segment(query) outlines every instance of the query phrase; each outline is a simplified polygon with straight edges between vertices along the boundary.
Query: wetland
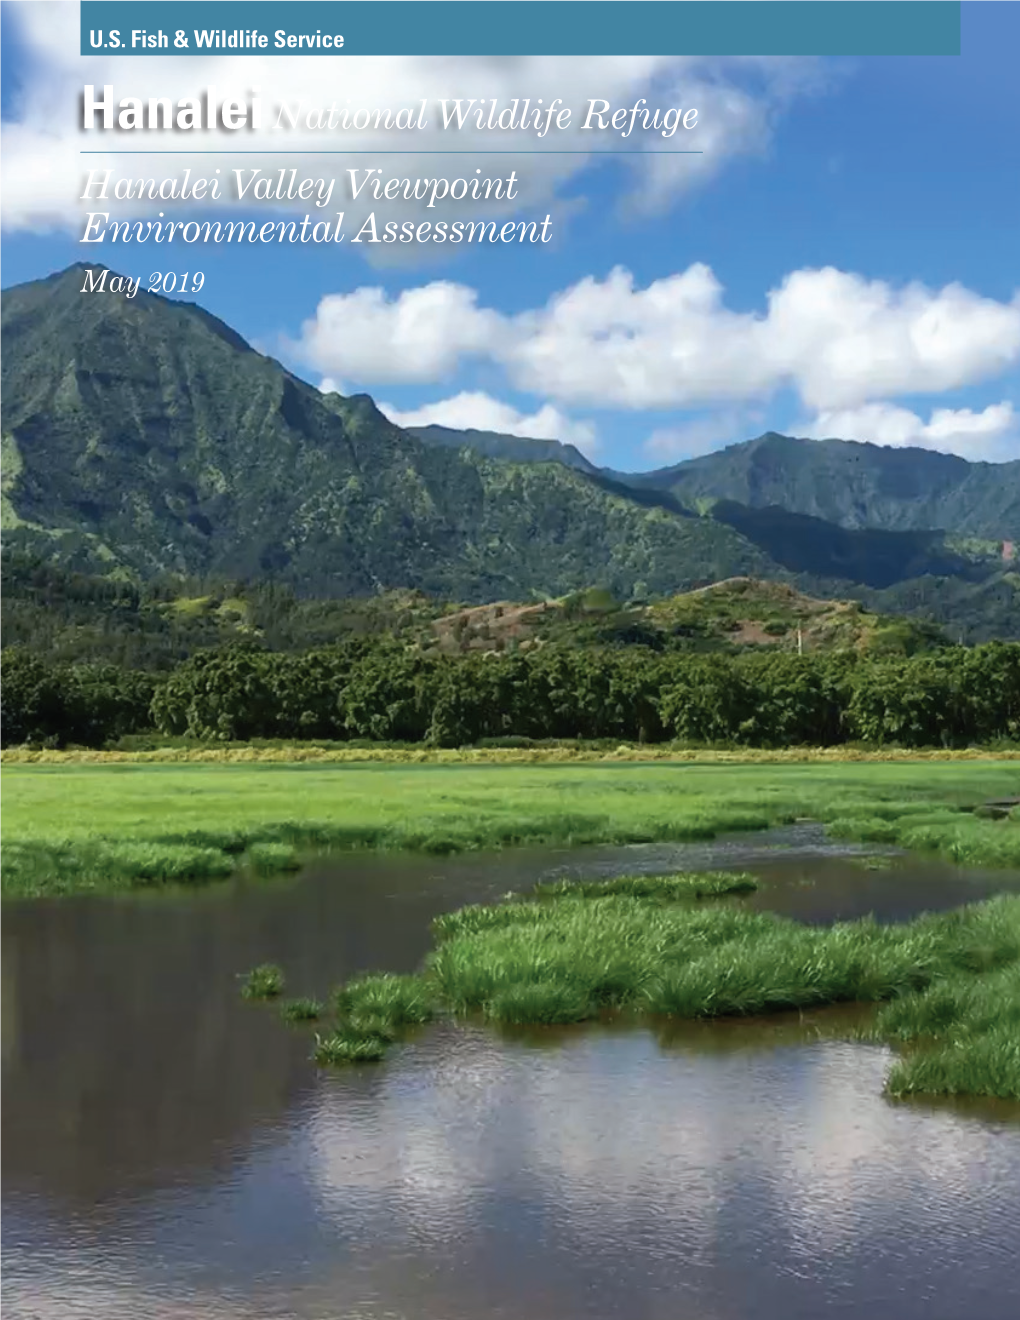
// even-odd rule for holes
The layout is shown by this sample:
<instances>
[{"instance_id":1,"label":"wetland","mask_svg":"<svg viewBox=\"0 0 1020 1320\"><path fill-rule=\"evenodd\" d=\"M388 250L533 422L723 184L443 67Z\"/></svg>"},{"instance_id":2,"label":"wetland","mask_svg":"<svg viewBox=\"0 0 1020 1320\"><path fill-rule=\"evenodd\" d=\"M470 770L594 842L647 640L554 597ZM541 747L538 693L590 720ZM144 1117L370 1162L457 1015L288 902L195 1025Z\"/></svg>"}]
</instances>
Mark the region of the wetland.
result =
<instances>
[{"instance_id":1,"label":"wetland","mask_svg":"<svg viewBox=\"0 0 1020 1320\"><path fill-rule=\"evenodd\" d=\"M868 1035L875 1010L855 1004L710 1020L598 1021L546 1027L443 1018L417 1028L371 1067L319 1068L311 1058L316 1023L285 1023L275 1007L243 999L238 976L266 962L285 968L287 996L314 998L361 973L413 974L435 945L430 923L443 914L543 885L600 883L618 876L725 870L752 874L759 888L720 903L751 918L774 914L816 929L873 914L882 928L1020 891L1020 872L904 855L894 845L835 840L806 822L709 840L434 854L343 852L316 858L295 875L264 879L243 871L223 883L9 902L3 923L4 1298L14 1313L54 1317L295 1317L299 1320L472 1320L481 1313L535 1319L671 1316L813 1318L830 1307L852 1316L1004 1318L1020 1303L1015 1267L1015 1188L1020 1177L1020 1106L997 1099L892 1100L883 1090L899 1049Z\"/></svg>"}]
</instances>

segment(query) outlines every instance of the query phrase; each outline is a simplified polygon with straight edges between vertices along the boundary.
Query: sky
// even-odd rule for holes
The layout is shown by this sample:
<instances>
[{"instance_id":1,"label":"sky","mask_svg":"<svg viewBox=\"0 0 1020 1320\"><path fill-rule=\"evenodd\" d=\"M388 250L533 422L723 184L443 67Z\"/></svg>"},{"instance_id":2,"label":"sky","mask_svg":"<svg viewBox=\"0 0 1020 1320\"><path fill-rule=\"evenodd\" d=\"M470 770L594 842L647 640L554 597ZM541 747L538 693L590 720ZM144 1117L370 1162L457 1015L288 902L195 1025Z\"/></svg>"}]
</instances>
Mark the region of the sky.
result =
<instances>
[{"instance_id":1,"label":"sky","mask_svg":"<svg viewBox=\"0 0 1020 1320\"><path fill-rule=\"evenodd\" d=\"M77 5L33 0L2 6L3 288L87 259L147 279L150 270L204 270L205 284L195 300L312 384L346 393L369 392L394 421L496 430L573 442L597 462L625 471L659 467L773 430L930 448L995 461L1020 457L1020 83L1015 74L1020 4L963 3L961 57L807 59L358 57L141 59L79 56ZM337 177L336 202L313 219L344 209L351 238L371 208L343 193L348 168L379 167L385 177L518 173L517 201L438 205L383 203L378 219L552 219L549 244L474 247L331 245L265 249L174 247L133 251L83 243L82 163L77 101L85 82L114 83L117 94L185 96L208 85L261 85L265 100L294 99L396 107L424 97L559 97L582 113L588 97L698 109L698 126L656 146L698 150L700 155L650 155L651 134L618 142L611 156L574 131L553 141L562 154L495 154L493 135L464 137L473 154L435 157L395 152L393 135L333 134L329 147L393 154L324 155L322 136L272 140L256 133L246 156L216 157L221 168L297 166L300 175ZM90 156L88 164L125 174L168 175L211 159ZM125 150L119 134L89 137L88 146ZM153 215L142 205L121 203L115 219ZM187 144L224 149L223 134ZM433 151L438 138L427 133L414 140ZM138 134L146 147L166 139Z\"/></svg>"}]
</instances>

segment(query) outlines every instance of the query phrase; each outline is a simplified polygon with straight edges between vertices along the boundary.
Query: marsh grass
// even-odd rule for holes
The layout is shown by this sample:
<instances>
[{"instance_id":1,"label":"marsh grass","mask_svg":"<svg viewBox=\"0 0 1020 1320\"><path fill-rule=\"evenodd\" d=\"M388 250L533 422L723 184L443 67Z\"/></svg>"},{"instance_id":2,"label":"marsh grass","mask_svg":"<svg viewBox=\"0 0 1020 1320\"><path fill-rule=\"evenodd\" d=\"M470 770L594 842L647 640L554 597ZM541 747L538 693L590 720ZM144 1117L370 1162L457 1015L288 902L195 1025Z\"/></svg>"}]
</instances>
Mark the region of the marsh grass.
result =
<instances>
[{"instance_id":1,"label":"marsh grass","mask_svg":"<svg viewBox=\"0 0 1020 1320\"><path fill-rule=\"evenodd\" d=\"M906 850L937 852L960 864L1006 867L1020 866L1020 828L1009 819L989 820L963 816L951 821L920 822L902 830L898 841Z\"/></svg>"},{"instance_id":2,"label":"marsh grass","mask_svg":"<svg viewBox=\"0 0 1020 1320\"><path fill-rule=\"evenodd\" d=\"M336 1019L328 1035L322 1036L316 1033L313 1060L321 1065L329 1065L379 1061L384 1057L387 1047L399 1038L409 1027L429 1019L424 1015L423 998L425 989L422 985L402 986L398 994L391 985L382 995L376 985L369 991L365 988L368 981L408 982L416 979L401 977L364 977L351 984L360 987L352 996L335 992L334 1001L337 1007Z\"/></svg>"},{"instance_id":3,"label":"marsh grass","mask_svg":"<svg viewBox=\"0 0 1020 1320\"><path fill-rule=\"evenodd\" d=\"M320 1036L317 1032L312 1057L315 1062L324 1066L332 1066L353 1063L378 1062L384 1057L386 1048L385 1042L377 1036L338 1030L328 1035Z\"/></svg>"},{"instance_id":4,"label":"marsh grass","mask_svg":"<svg viewBox=\"0 0 1020 1320\"><path fill-rule=\"evenodd\" d=\"M1020 1099L1020 962L1013 962L982 976L956 976L882 1007L873 1026L871 1035L899 1044L905 1051L891 1069L887 1088L894 1097L918 1093L956 1095L977 1094L1009 1099Z\"/></svg>"},{"instance_id":5,"label":"marsh grass","mask_svg":"<svg viewBox=\"0 0 1020 1320\"><path fill-rule=\"evenodd\" d=\"M888 1089L895 1095L921 1090L1020 1097L1020 897L1004 896L946 913L924 915L901 925L881 925L871 918L819 928L733 905L690 902L697 889L681 876L625 878L635 882L540 886L536 897L467 907L434 920L435 946L417 977L360 977L334 994L342 1029L364 1037L367 1017L378 1016L393 1029L379 1044L398 1037L398 1023L424 1019L417 1012L477 1015L507 1026L545 1026L584 1022L620 1011L655 1018L702 1019L755 1016L835 1004L885 1003L868 1035L907 1047L890 1074ZM744 877L710 872L716 896L725 895ZM405 1005L418 1006L409 1017Z\"/></svg>"},{"instance_id":6,"label":"marsh grass","mask_svg":"<svg viewBox=\"0 0 1020 1320\"><path fill-rule=\"evenodd\" d=\"M1010 1100L1020 1100L1020 1041L1015 1023L1010 1026L994 1026L981 1033L965 1033L941 1043L909 1053L894 1064L887 1083L887 1091L896 1098L917 1094L989 1096Z\"/></svg>"},{"instance_id":7,"label":"marsh grass","mask_svg":"<svg viewBox=\"0 0 1020 1320\"><path fill-rule=\"evenodd\" d=\"M259 875L269 875L300 869L301 862L296 849L291 845L279 843L264 842L252 844L243 855L249 869Z\"/></svg>"},{"instance_id":8,"label":"marsh grass","mask_svg":"<svg viewBox=\"0 0 1020 1320\"><path fill-rule=\"evenodd\" d=\"M292 1022L315 1021L322 1017L324 1010L324 1006L320 1000L312 997L298 997L284 1001L280 1005L280 1012L284 1020Z\"/></svg>"},{"instance_id":9,"label":"marsh grass","mask_svg":"<svg viewBox=\"0 0 1020 1320\"><path fill-rule=\"evenodd\" d=\"M335 765L300 762L168 764L62 760L5 764L3 894L21 896L209 882L246 869L261 873L294 866L303 853L366 849L418 851L435 854L529 844L563 846L709 839L721 833L770 827L796 819L824 820L835 835L927 849L973 864L1020 864L1020 825L1016 819L980 820L963 809L1016 793L1020 778L1015 761L965 759L798 765L795 760L684 762L579 761L570 752L560 764L489 765L460 757L434 764Z\"/></svg>"},{"instance_id":10,"label":"marsh grass","mask_svg":"<svg viewBox=\"0 0 1020 1320\"><path fill-rule=\"evenodd\" d=\"M899 824L894 820L873 816L861 816L859 817L838 817L828 822L826 828L827 834L833 838L856 841L891 844L897 841L899 834Z\"/></svg>"},{"instance_id":11,"label":"marsh grass","mask_svg":"<svg viewBox=\"0 0 1020 1320\"><path fill-rule=\"evenodd\" d=\"M536 903L516 920L450 934L428 958L424 975L433 981L443 1002L455 1012L481 1011L500 1018L512 1002L515 1021L525 1021L521 988L537 984L570 988L572 996L536 991L536 1002L556 1001L556 1015L534 1020L581 1021L610 1007L686 1017L754 1014L847 1001L878 1001L926 986L934 978L977 964L993 966L1020 952L1015 932L991 931L988 919L971 914L965 922L926 917L906 926L881 926L870 920L811 928L775 915L726 908L667 905L618 895L575 902Z\"/></svg>"},{"instance_id":12,"label":"marsh grass","mask_svg":"<svg viewBox=\"0 0 1020 1320\"><path fill-rule=\"evenodd\" d=\"M461 934L469 934L513 925L536 924L545 919L539 903L514 898L496 905L476 904L437 916L431 923L430 929L437 943Z\"/></svg>"},{"instance_id":13,"label":"marsh grass","mask_svg":"<svg viewBox=\"0 0 1020 1320\"><path fill-rule=\"evenodd\" d=\"M277 964L266 963L256 966L242 977L241 996L247 999L266 999L278 997L284 989L285 981L283 970Z\"/></svg>"},{"instance_id":14,"label":"marsh grass","mask_svg":"<svg viewBox=\"0 0 1020 1320\"><path fill-rule=\"evenodd\" d=\"M1020 897L1010 895L897 925L881 925L871 918L819 927L713 900L755 887L743 873L712 872L537 885L531 898L509 896L498 904L469 906L435 919L432 928L436 943L417 975L374 973L357 977L332 992L335 1027L317 1040L313 1058L324 1064L376 1061L410 1028L442 1015L477 1015L507 1027L568 1025L623 1012L658 1020L757 1016L841 1004L883 1004L866 1037L891 1042L903 1051L890 1073L887 1090L895 1096L921 1091L1020 1098ZM279 993L280 969L266 964L249 975L245 994Z\"/></svg>"},{"instance_id":15,"label":"marsh grass","mask_svg":"<svg viewBox=\"0 0 1020 1320\"><path fill-rule=\"evenodd\" d=\"M338 1016L352 1021L369 1020L387 1024L393 1028L412 1026L430 1021L435 1012L435 1004L430 992L430 987L418 976L383 973L358 977L335 990L332 997L333 1006Z\"/></svg>"},{"instance_id":16,"label":"marsh grass","mask_svg":"<svg viewBox=\"0 0 1020 1320\"><path fill-rule=\"evenodd\" d=\"M214 848L156 841L64 841L15 840L4 844L3 853L4 894L14 896L62 895L99 889L104 892L164 886L202 884L229 877L235 869L233 859Z\"/></svg>"},{"instance_id":17,"label":"marsh grass","mask_svg":"<svg viewBox=\"0 0 1020 1320\"><path fill-rule=\"evenodd\" d=\"M655 875L625 875L602 880L540 882L533 887L533 899L522 898L515 894L508 894L501 903L469 905L453 912L439 915L431 922L431 930L438 943L457 935L495 929L513 925L536 925L546 921L547 915L542 908L540 900L579 899L621 896L663 903L754 892L759 884L750 874L714 871Z\"/></svg>"},{"instance_id":18,"label":"marsh grass","mask_svg":"<svg viewBox=\"0 0 1020 1320\"><path fill-rule=\"evenodd\" d=\"M1017 821L1008 817L992 818L929 803L842 803L840 814L828 820L826 828L831 837L894 844L908 851L938 853L960 864L999 866L1020 866L1020 832Z\"/></svg>"},{"instance_id":19,"label":"marsh grass","mask_svg":"<svg viewBox=\"0 0 1020 1320\"><path fill-rule=\"evenodd\" d=\"M717 871L655 875L624 875L602 880L580 881L565 880L535 885L534 893L541 898L603 897L617 895L667 902L753 892L758 888L758 883L750 874Z\"/></svg>"},{"instance_id":20,"label":"marsh grass","mask_svg":"<svg viewBox=\"0 0 1020 1320\"><path fill-rule=\"evenodd\" d=\"M398 1039L399 1033L398 1026L388 1019L378 1014L368 1013L357 1013L342 1021L341 1026L350 1033L357 1036L374 1038L388 1044Z\"/></svg>"},{"instance_id":21,"label":"marsh grass","mask_svg":"<svg viewBox=\"0 0 1020 1320\"><path fill-rule=\"evenodd\" d=\"M512 984L496 992L485 1006L487 1016L498 1022L514 1025L551 1025L575 1023L590 1018L598 1012L598 1007L585 987L550 978Z\"/></svg>"}]
</instances>

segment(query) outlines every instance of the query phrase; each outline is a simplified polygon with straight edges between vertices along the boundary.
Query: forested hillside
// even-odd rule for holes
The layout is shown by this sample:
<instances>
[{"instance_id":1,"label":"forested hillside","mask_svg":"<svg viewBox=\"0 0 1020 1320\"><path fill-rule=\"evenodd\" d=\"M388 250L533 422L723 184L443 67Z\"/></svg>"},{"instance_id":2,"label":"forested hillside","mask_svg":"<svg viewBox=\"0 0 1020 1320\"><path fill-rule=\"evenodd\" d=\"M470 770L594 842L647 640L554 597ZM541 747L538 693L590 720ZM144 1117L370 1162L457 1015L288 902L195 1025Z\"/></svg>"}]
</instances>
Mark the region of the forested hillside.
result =
<instances>
[{"instance_id":1,"label":"forested hillside","mask_svg":"<svg viewBox=\"0 0 1020 1320\"><path fill-rule=\"evenodd\" d=\"M874 655L913 654L948 644L949 636L930 624L866 610L853 600L817 600L783 584L740 577L687 593L650 600L619 601L602 587L535 602L498 601L479 606L442 602L412 591L394 591L363 598L311 599L297 597L289 588L272 583L156 581L145 585L77 573L10 553L2 559L2 622L4 643L62 662L112 662L131 669L164 670L200 649L253 640L274 651L294 652L315 646L387 638L429 654L526 651L548 645L576 648L644 646L656 651L731 652L757 648L773 650L857 651Z\"/></svg>"},{"instance_id":2,"label":"forested hillside","mask_svg":"<svg viewBox=\"0 0 1020 1320\"><path fill-rule=\"evenodd\" d=\"M894 530L945 530L959 537L996 541L1020 539L1020 459L1009 463L971 462L956 456L918 448L893 448L834 439L820 441L769 434L654 472L624 476L624 480L642 489L666 491L691 508L704 501L729 500L756 508L772 506L826 520L843 527Z\"/></svg>"},{"instance_id":3,"label":"forested hillside","mask_svg":"<svg viewBox=\"0 0 1020 1320\"><path fill-rule=\"evenodd\" d=\"M5 553L24 563L106 580L114 592L163 593L169 602L212 595L267 599L278 587L317 605L291 612L291 621L337 613L326 602L418 591L440 608L510 602L524 606L598 589L620 603L664 599L734 577L770 580L825 599L855 599L879 614L910 614L968 642L1020 637L1020 583L1011 538L1020 538L1020 464L973 464L943 455L769 435L660 472L631 475L596 469L572 446L476 431L424 428L416 435L390 424L367 395L321 394L197 306L148 295L81 294L84 267L6 291L3 302L3 524ZM45 600L20 587L7 623L20 638L33 610L37 627L64 646ZM182 658L176 628L149 611L144 629L164 659ZM190 631L219 639L229 608L213 622L196 607L177 606ZM109 611L76 621L84 634L110 634ZM106 588L84 592L97 605Z\"/></svg>"},{"instance_id":4,"label":"forested hillside","mask_svg":"<svg viewBox=\"0 0 1020 1320\"><path fill-rule=\"evenodd\" d=\"M480 600L562 593L598 582L626 597L641 583L654 592L672 592L738 573L783 574L757 547L723 524L639 503L559 463L511 465L445 447L428 446L388 422L367 396L324 395L250 348L236 333L197 307L148 295L81 294L82 267L5 292L3 303L4 543L79 569L149 578L168 573L277 580L303 595L344 596L406 586L447 598Z\"/></svg>"}]
</instances>

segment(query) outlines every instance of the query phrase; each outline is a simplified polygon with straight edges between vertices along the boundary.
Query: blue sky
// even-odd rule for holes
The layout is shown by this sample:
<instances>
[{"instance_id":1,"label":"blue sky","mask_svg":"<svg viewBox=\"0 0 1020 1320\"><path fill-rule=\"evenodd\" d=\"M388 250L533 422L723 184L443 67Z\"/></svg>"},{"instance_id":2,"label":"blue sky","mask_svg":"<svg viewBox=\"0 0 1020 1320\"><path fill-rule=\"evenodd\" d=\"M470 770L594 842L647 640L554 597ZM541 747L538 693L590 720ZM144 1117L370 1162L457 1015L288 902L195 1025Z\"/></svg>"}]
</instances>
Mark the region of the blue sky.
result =
<instances>
[{"instance_id":1,"label":"blue sky","mask_svg":"<svg viewBox=\"0 0 1020 1320\"><path fill-rule=\"evenodd\" d=\"M3 285L37 277L86 257L146 275L150 267L206 270L201 304L310 380L373 393L398 419L499 426L580 441L600 462L623 469L652 467L772 429L923 445L996 460L1020 455L1020 91L1014 63L1020 44L1020 4L964 3L960 58L878 58L658 69L621 80L628 90L648 86L653 105L678 88L704 99L705 172L670 184L658 209L642 208L639 164L631 157L573 161L532 188L528 162L517 161L528 216L553 211L555 241L547 246L444 251L422 246L400 264L373 265L351 245L285 251L176 250L140 260L79 244L80 224L61 218L59 197L36 209L19 199L4 208ZM2 74L5 130L35 121L36 132L69 117L58 96L49 112L34 93L57 77L80 88L85 60L61 59L25 15L47 5L5 6ZM598 296L557 318L547 305L587 280ZM5 147L5 198L18 162ZM116 81L145 90L120 60ZM631 274L610 293L605 282L618 266ZM741 113L727 120L726 97L743 97ZM839 327L859 316L858 343ZM576 81L580 72L560 67L548 77ZM768 294L785 287L789 293L769 312ZM622 352L608 361L613 335L621 336ZM840 274L825 282L811 274L826 267ZM695 268L687 288L668 282ZM336 170L369 160L333 158ZM942 338L928 351L932 325Z\"/></svg>"}]
</instances>

